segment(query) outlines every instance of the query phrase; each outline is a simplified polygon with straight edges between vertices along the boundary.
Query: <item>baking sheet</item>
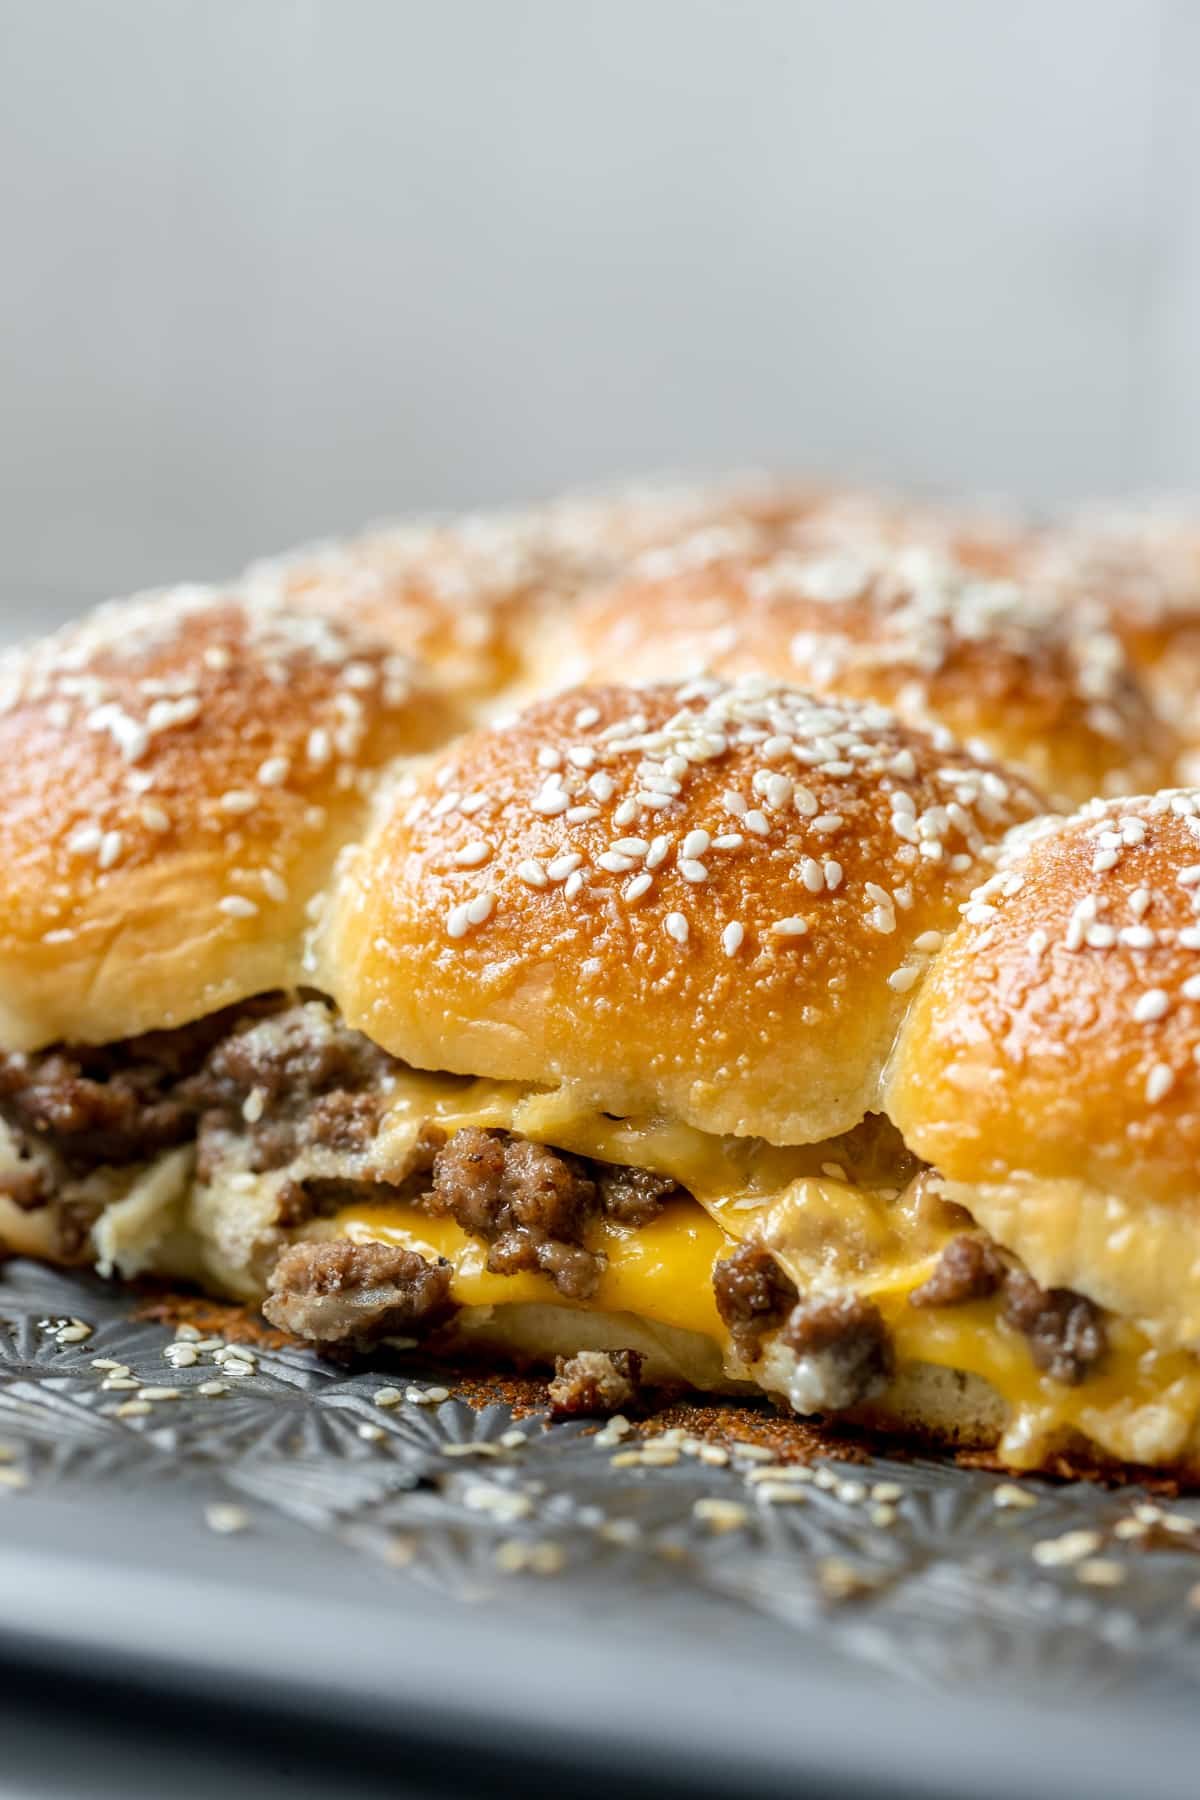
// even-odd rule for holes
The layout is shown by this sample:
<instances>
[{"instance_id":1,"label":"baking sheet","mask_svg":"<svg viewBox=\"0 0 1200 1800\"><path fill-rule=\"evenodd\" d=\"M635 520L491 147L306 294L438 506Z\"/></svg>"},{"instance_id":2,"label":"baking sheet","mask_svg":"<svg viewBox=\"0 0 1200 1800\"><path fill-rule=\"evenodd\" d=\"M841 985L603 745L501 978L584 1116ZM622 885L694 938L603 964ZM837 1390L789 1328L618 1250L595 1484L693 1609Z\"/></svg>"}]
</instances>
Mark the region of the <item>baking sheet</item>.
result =
<instances>
[{"instance_id":1,"label":"baking sheet","mask_svg":"<svg viewBox=\"0 0 1200 1800\"><path fill-rule=\"evenodd\" d=\"M127 1670L148 1690L197 1692L214 1682L233 1700L358 1711L380 1729L518 1740L530 1724L595 1758L665 1758L750 1787L809 1776L897 1784L895 1750L860 1726L864 1704L903 1736L908 1771L926 1794L954 1791L955 1774L986 1794L978 1758L986 1745L998 1785L1049 1793L1056 1756L1097 1761L1092 1791L1128 1794L1143 1733L1155 1747L1157 1793L1169 1794L1175 1738L1183 1793L1200 1652L1200 1505L1090 1484L1016 1483L930 1459L820 1459L804 1482L790 1483L739 1412L710 1411L711 1430L647 1450L642 1439L441 1395L444 1376L417 1368L349 1371L296 1347L241 1346L166 1325L136 1317L136 1300L97 1281L14 1261L0 1269L0 1655ZM946 1718L971 1721L970 1733L947 1744Z\"/></svg>"}]
</instances>

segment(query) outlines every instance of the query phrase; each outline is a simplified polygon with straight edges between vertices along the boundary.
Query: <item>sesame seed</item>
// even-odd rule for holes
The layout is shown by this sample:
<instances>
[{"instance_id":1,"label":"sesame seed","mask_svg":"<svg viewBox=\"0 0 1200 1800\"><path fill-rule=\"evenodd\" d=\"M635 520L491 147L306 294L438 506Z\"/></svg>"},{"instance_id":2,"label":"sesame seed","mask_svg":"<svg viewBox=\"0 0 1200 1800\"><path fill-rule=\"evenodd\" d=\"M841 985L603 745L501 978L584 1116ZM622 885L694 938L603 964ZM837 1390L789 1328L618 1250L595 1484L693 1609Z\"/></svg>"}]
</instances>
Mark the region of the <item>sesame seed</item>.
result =
<instances>
[{"instance_id":1,"label":"sesame seed","mask_svg":"<svg viewBox=\"0 0 1200 1800\"><path fill-rule=\"evenodd\" d=\"M807 921L797 916L790 916L775 921L771 928L773 935L790 938L799 938L807 935L809 929Z\"/></svg>"},{"instance_id":2,"label":"sesame seed","mask_svg":"<svg viewBox=\"0 0 1200 1800\"><path fill-rule=\"evenodd\" d=\"M597 858L598 866L608 872L615 873L625 873L636 866L635 859L622 855L615 851L607 851L600 854Z\"/></svg>"},{"instance_id":3,"label":"sesame seed","mask_svg":"<svg viewBox=\"0 0 1200 1800\"><path fill-rule=\"evenodd\" d=\"M566 811L570 803L569 796L561 786L547 783L535 796L531 803L532 810L542 816L556 816Z\"/></svg>"},{"instance_id":4,"label":"sesame seed","mask_svg":"<svg viewBox=\"0 0 1200 1800\"><path fill-rule=\"evenodd\" d=\"M1154 1104L1165 1097L1174 1085L1174 1072L1166 1063L1158 1062L1151 1069L1147 1077L1145 1088L1145 1096L1148 1103Z\"/></svg>"},{"instance_id":5,"label":"sesame seed","mask_svg":"<svg viewBox=\"0 0 1200 1800\"><path fill-rule=\"evenodd\" d=\"M290 767L289 760L281 755L266 759L259 767L255 779L260 786L275 787L282 786L287 778Z\"/></svg>"},{"instance_id":6,"label":"sesame seed","mask_svg":"<svg viewBox=\"0 0 1200 1800\"><path fill-rule=\"evenodd\" d=\"M639 808L636 800L627 798L618 805L614 812L614 821L618 828L622 828L633 823L637 817Z\"/></svg>"},{"instance_id":7,"label":"sesame seed","mask_svg":"<svg viewBox=\"0 0 1200 1800\"><path fill-rule=\"evenodd\" d=\"M683 914L673 911L667 915L664 921L664 928L668 936L681 945L688 941L689 931L688 921Z\"/></svg>"},{"instance_id":8,"label":"sesame seed","mask_svg":"<svg viewBox=\"0 0 1200 1800\"><path fill-rule=\"evenodd\" d=\"M264 1114L266 1101L266 1089L256 1085L252 1090L243 1103L241 1111L244 1122L254 1124L260 1121Z\"/></svg>"},{"instance_id":9,"label":"sesame seed","mask_svg":"<svg viewBox=\"0 0 1200 1800\"><path fill-rule=\"evenodd\" d=\"M1067 1532L1054 1539L1044 1539L1034 1544L1032 1552L1033 1559L1039 1566L1052 1567L1072 1564L1089 1556L1100 1547L1102 1541L1100 1533L1092 1530L1077 1530Z\"/></svg>"},{"instance_id":10,"label":"sesame seed","mask_svg":"<svg viewBox=\"0 0 1200 1800\"><path fill-rule=\"evenodd\" d=\"M248 1529L251 1523L251 1516L245 1508L233 1504L215 1503L206 1507L204 1515L206 1524L210 1530L219 1535L230 1535Z\"/></svg>"},{"instance_id":11,"label":"sesame seed","mask_svg":"<svg viewBox=\"0 0 1200 1800\"><path fill-rule=\"evenodd\" d=\"M491 853L491 845L486 840L473 840L458 850L451 859L459 867L476 867L487 861Z\"/></svg>"},{"instance_id":12,"label":"sesame seed","mask_svg":"<svg viewBox=\"0 0 1200 1800\"><path fill-rule=\"evenodd\" d=\"M244 790L228 790L219 797L218 805L221 810L232 815L242 815L254 810L258 803L257 796Z\"/></svg>"},{"instance_id":13,"label":"sesame seed","mask_svg":"<svg viewBox=\"0 0 1200 1800\"><path fill-rule=\"evenodd\" d=\"M575 870L568 876L563 888L564 897L568 900L572 900L577 895L584 885L585 877L582 870Z\"/></svg>"},{"instance_id":14,"label":"sesame seed","mask_svg":"<svg viewBox=\"0 0 1200 1800\"><path fill-rule=\"evenodd\" d=\"M671 841L668 837L662 835L654 837L645 856L645 869L650 870L657 868L666 858L669 853Z\"/></svg>"},{"instance_id":15,"label":"sesame seed","mask_svg":"<svg viewBox=\"0 0 1200 1800\"><path fill-rule=\"evenodd\" d=\"M727 924L722 933L722 945L726 956L731 957L737 953L743 943L745 934L743 925L736 920Z\"/></svg>"},{"instance_id":16,"label":"sesame seed","mask_svg":"<svg viewBox=\"0 0 1200 1800\"><path fill-rule=\"evenodd\" d=\"M637 901L652 885L652 876L643 872L635 876L626 886L623 893L624 899L628 902Z\"/></svg>"},{"instance_id":17,"label":"sesame seed","mask_svg":"<svg viewBox=\"0 0 1200 1800\"><path fill-rule=\"evenodd\" d=\"M1164 1017L1169 1009L1170 1001L1167 992L1160 988L1146 990L1140 995L1133 1008L1133 1019L1139 1023L1156 1022Z\"/></svg>"},{"instance_id":18,"label":"sesame seed","mask_svg":"<svg viewBox=\"0 0 1200 1800\"><path fill-rule=\"evenodd\" d=\"M548 884L549 878L546 870L541 863L533 859L525 859L518 866L516 872L519 879L527 885L536 888L545 888Z\"/></svg>"},{"instance_id":19,"label":"sesame seed","mask_svg":"<svg viewBox=\"0 0 1200 1800\"><path fill-rule=\"evenodd\" d=\"M253 900L239 895L230 895L218 900L217 909L227 916L233 918L248 919L258 915L259 908Z\"/></svg>"},{"instance_id":20,"label":"sesame seed","mask_svg":"<svg viewBox=\"0 0 1200 1800\"><path fill-rule=\"evenodd\" d=\"M154 802L143 801L138 809L139 817L148 830L160 835L169 831L171 822L169 816L161 806Z\"/></svg>"},{"instance_id":21,"label":"sesame seed","mask_svg":"<svg viewBox=\"0 0 1200 1800\"><path fill-rule=\"evenodd\" d=\"M749 1517L748 1509L743 1503L716 1498L706 1497L693 1502L693 1517L710 1526L715 1532L722 1533L738 1529L745 1525Z\"/></svg>"},{"instance_id":22,"label":"sesame seed","mask_svg":"<svg viewBox=\"0 0 1200 1800\"><path fill-rule=\"evenodd\" d=\"M707 878L708 872L704 864L692 859L682 859L678 866L681 877L690 883L697 884L704 882Z\"/></svg>"},{"instance_id":23,"label":"sesame seed","mask_svg":"<svg viewBox=\"0 0 1200 1800\"><path fill-rule=\"evenodd\" d=\"M99 846L98 863L102 870L111 869L121 857L124 845L123 834L118 830L111 830L104 833Z\"/></svg>"},{"instance_id":24,"label":"sesame seed","mask_svg":"<svg viewBox=\"0 0 1200 1800\"><path fill-rule=\"evenodd\" d=\"M901 994L910 991L920 977L921 971L919 965L909 964L901 966L887 976L887 985L892 991Z\"/></svg>"},{"instance_id":25,"label":"sesame seed","mask_svg":"<svg viewBox=\"0 0 1200 1800\"><path fill-rule=\"evenodd\" d=\"M684 858L693 859L701 857L709 849L711 841L710 834L702 829L694 829L687 833L680 847L680 856Z\"/></svg>"},{"instance_id":26,"label":"sesame seed","mask_svg":"<svg viewBox=\"0 0 1200 1800\"><path fill-rule=\"evenodd\" d=\"M1085 1585L1099 1587L1115 1587L1123 1584L1126 1579L1126 1571L1123 1565L1113 1560L1096 1558L1088 1558L1076 1567L1076 1579Z\"/></svg>"},{"instance_id":27,"label":"sesame seed","mask_svg":"<svg viewBox=\"0 0 1200 1800\"><path fill-rule=\"evenodd\" d=\"M769 823L764 813L756 808L745 812L743 816L743 822L747 830L759 836L768 836L770 829Z\"/></svg>"}]
</instances>

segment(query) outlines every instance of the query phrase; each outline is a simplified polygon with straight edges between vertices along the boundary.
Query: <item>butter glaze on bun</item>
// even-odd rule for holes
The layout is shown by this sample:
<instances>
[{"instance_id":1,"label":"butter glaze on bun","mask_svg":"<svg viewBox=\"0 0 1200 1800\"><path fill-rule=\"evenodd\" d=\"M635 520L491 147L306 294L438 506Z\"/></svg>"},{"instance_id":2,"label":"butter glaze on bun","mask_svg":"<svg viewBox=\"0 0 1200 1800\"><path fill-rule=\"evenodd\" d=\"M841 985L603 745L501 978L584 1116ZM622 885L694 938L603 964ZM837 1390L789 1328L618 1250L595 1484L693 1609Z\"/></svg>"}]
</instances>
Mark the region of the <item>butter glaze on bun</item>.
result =
<instances>
[{"instance_id":1,"label":"butter glaze on bun","mask_svg":"<svg viewBox=\"0 0 1200 1800\"><path fill-rule=\"evenodd\" d=\"M711 679L680 685L579 690L536 703L514 722L470 735L423 768L362 847L337 895L321 954L324 979L349 1023L409 1063L508 1080L574 1084L598 1107L622 1114L667 1114L704 1129L800 1144L840 1134L878 1104L881 1075L911 991L1005 828L1040 811L1040 797L1018 779L903 725L882 708L827 701L759 680L731 685Z\"/></svg>"},{"instance_id":2,"label":"butter glaze on bun","mask_svg":"<svg viewBox=\"0 0 1200 1800\"><path fill-rule=\"evenodd\" d=\"M926 550L898 551L858 547L817 553L796 551L716 561L708 567L670 566L669 553L649 560L655 569L585 601L550 646L568 678L650 679L691 669L729 675L761 672L827 693L883 702L915 726L944 725L960 740L1024 772L1058 802L1072 806L1097 793L1140 791L1169 779L1178 753L1177 738L1155 714L1116 634L1101 623L1035 597L1011 581L985 580Z\"/></svg>"},{"instance_id":3,"label":"butter glaze on bun","mask_svg":"<svg viewBox=\"0 0 1200 1800\"><path fill-rule=\"evenodd\" d=\"M0 661L0 1034L7 1049L32 1049L59 1039L99 1042L184 1023L223 1004L300 980L307 905L328 878L339 848L358 829L376 774L395 759L451 730L445 704L422 690L416 667L351 626L297 615L214 590L178 589L100 608L86 621Z\"/></svg>"}]
</instances>

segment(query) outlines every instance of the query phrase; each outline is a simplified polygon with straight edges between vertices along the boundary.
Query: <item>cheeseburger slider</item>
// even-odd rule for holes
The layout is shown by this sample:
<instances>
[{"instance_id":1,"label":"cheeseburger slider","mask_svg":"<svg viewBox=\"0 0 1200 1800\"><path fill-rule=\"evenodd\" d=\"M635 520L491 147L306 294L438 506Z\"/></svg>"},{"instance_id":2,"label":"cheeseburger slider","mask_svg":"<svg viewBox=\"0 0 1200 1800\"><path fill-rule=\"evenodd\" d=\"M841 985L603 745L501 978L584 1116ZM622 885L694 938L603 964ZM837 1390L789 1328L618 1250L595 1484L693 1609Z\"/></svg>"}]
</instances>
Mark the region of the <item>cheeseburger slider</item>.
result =
<instances>
[{"instance_id":1,"label":"cheeseburger slider","mask_svg":"<svg viewBox=\"0 0 1200 1800\"><path fill-rule=\"evenodd\" d=\"M620 1405L635 1382L770 1394L786 1407L1000 1451L1022 1466L1049 1466L1062 1448L1187 1470L1199 1395L1186 1267L1189 1056L1192 796L1114 803L1056 822L1028 779L869 700L809 693L759 676L578 689L535 701L516 717L465 730L479 689L435 638L431 674L406 661L359 615L254 584L230 593L188 590L118 606L3 663L0 756L0 1241L12 1251L128 1277L151 1272L259 1304L273 1323L333 1354L417 1344L438 1355L563 1368L562 1405Z\"/></svg>"}]
</instances>

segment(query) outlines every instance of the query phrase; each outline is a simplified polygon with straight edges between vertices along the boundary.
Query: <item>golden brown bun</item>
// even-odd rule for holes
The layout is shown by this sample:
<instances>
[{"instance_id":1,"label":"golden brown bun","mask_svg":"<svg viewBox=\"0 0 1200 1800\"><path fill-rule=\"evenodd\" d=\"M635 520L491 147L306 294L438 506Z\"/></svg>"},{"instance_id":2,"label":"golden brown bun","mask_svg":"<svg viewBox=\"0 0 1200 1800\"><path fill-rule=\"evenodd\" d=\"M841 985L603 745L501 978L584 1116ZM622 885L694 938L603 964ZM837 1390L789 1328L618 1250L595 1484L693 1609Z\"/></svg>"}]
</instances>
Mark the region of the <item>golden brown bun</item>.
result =
<instances>
[{"instance_id":1,"label":"golden brown bun","mask_svg":"<svg viewBox=\"0 0 1200 1800\"><path fill-rule=\"evenodd\" d=\"M339 848L359 827L369 786L389 760L448 734L445 705L420 689L414 666L348 626L292 616L215 591L180 589L101 608L86 621L0 661L0 1041L8 1049L31 1049L61 1038L97 1042L182 1023L234 1000L301 980L307 906L328 879Z\"/></svg>"},{"instance_id":2,"label":"golden brown bun","mask_svg":"<svg viewBox=\"0 0 1200 1800\"><path fill-rule=\"evenodd\" d=\"M1097 793L1141 791L1170 779L1179 749L1174 734L1157 718L1114 633L1032 597L1013 584L966 575L938 554L860 548L728 560L700 570L654 558L659 574L627 581L583 603L548 649L568 679L650 679L702 668L730 676L758 671L828 692L892 705L909 724L945 726L960 740L1026 773L1056 801L1072 806Z\"/></svg>"},{"instance_id":3,"label":"golden brown bun","mask_svg":"<svg viewBox=\"0 0 1200 1800\"><path fill-rule=\"evenodd\" d=\"M826 702L758 680L731 686L713 680L688 685L580 690L534 704L516 723L474 733L425 767L353 863L340 890L322 952L323 979L350 1023L413 1065L528 1081L574 1083L600 1108L627 1114L667 1113L710 1131L761 1135L779 1143L815 1141L845 1131L877 1104L881 1072L914 984L1004 828L1041 810L1040 797L1018 780L901 725L881 708Z\"/></svg>"},{"instance_id":4,"label":"golden brown bun","mask_svg":"<svg viewBox=\"0 0 1200 1800\"><path fill-rule=\"evenodd\" d=\"M1195 699L1200 688L1200 521L1172 510L1148 508L1142 511L1118 511L1050 527L1024 542L1014 563L1059 604L1080 615L1098 617L1120 638L1134 666L1141 671L1159 709L1176 724L1192 746L1200 744L1200 716Z\"/></svg>"},{"instance_id":5,"label":"golden brown bun","mask_svg":"<svg viewBox=\"0 0 1200 1800\"><path fill-rule=\"evenodd\" d=\"M1200 1328L1200 792L1182 791L1090 805L1067 822L1047 821L1014 834L995 876L978 891L922 986L901 1036L886 1105L910 1148L955 1185L952 1191L1043 1280L1075 1287L1120 1311L1158 1322L1174 1340L1191 1341Z\"/></svg>"},{"instance_id":6,"label":"golden brown bun","mask_svg":"<svg viewBox=\"0 0 1200 1800\"><path fill-rule=\"evenodd\" d=\"M584 590L622 575L633 559L670 546L673 553L700 560L758 547L829 502L823 491L750 474L704 485L652 483L593 495L568 496L525 511L482 513L461 518L380 525L346 541L317 544L251 566L243 580L253 596L342 620L349 618L387 644L421 659L454 691L481 698L496 692L520 672L539 640L541 626Z\"/></svg>"}]
</instances>

